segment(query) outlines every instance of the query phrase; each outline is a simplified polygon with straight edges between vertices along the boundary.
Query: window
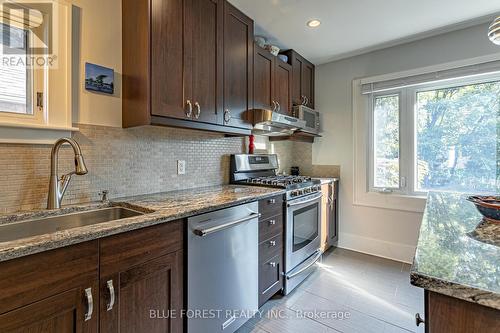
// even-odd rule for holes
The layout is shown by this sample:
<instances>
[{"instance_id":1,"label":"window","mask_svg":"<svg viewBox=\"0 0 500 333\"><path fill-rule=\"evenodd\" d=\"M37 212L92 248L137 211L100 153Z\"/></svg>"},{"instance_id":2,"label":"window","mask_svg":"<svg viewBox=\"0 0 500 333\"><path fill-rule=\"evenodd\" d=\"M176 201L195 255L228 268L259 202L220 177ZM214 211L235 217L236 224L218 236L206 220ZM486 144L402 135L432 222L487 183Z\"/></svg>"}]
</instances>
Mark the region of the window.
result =
<instances>
[{"instance_id":1,"label":"window","mask_svg":"<svg viewBox=\"0 0 500 333\"><path fill-rule=\"evenodd\" d=\"M500 78L499 75L481 79L450 80L445 84L429 84L397 89L386 93L371 94L370 149L369 187L371 191L387 193L398 192L411 195L421 195L430 190L465 192L495 192L499 191L500 171Z\"/></svg>"},{"instance_id":2,"label":"window","mask_svg":"<svg viewBox=\"0 0 500 333\"><path fill-rule=\"evenodd\" d=\"M34 114L31 105L31 97L32 86L31 71L26 63L28 56L29 31L24 29L19 28L0 23L0 57L10 61L4 61L0 62L0 112L9 112L19 114Z\"/></svg>"},{"instance_id":3,"label":"window","mask_svg":"<svg viewBox=\"0 0 500 333\"><path fill-rule=\"evenodd\" d=\"M389 95L385 96L378 96L374 97L373 118L373 150L374 154L373 159L373 175L374 187L379 188L399 188L400 180L400 152L399 123L400 99L399 95Z\"/></svg>"}]
</instances>

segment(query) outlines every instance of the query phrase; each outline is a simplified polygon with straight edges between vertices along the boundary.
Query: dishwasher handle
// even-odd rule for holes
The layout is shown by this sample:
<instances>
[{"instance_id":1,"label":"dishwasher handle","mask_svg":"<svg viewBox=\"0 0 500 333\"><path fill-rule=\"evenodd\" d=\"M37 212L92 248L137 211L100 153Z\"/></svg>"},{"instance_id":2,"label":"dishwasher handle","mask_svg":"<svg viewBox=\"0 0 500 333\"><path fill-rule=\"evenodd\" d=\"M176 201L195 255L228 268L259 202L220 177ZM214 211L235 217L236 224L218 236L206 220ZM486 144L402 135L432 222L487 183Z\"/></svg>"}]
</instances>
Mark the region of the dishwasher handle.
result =
<instances>
[{"instance_id":1,"label":"dishwasher handle","mask_svg":"<svg viewBox=\"0 0 500 333\"><path fill-rule=\"evenodd\" d=\"M260 213L256 213L254 212L248 216L243 218L226 223L218 225L204 229L194 229L192 232L198 236L203 237L216 232L223 230L253 219L258 218L262 215Z\"/></svg>"}]
</instances>

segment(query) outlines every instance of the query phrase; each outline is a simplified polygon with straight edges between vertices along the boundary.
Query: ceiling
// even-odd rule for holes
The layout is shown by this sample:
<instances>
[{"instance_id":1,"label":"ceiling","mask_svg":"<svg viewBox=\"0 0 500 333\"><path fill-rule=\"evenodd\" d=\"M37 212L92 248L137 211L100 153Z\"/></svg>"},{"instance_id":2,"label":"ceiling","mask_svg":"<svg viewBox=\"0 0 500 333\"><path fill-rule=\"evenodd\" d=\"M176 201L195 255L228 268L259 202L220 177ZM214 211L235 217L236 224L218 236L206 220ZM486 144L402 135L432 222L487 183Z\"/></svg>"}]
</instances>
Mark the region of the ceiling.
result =
<instances>
[{"instance_id":1,"label":"ceiling","mask_svg":"<svg viewBox=\"0 0 500 333\"><path fill-rule=\"evenodd\" d=\"M322 63L425 37L443 32L490 21L500 12L500 0L494 0L230 0L235 6L254 19L256 35L266 36L272 42L284 49L293 48L316 64ZM317 17L322 23L319 28L313 29L306 27L306 21Z\"/></svg>"}]
</instances>

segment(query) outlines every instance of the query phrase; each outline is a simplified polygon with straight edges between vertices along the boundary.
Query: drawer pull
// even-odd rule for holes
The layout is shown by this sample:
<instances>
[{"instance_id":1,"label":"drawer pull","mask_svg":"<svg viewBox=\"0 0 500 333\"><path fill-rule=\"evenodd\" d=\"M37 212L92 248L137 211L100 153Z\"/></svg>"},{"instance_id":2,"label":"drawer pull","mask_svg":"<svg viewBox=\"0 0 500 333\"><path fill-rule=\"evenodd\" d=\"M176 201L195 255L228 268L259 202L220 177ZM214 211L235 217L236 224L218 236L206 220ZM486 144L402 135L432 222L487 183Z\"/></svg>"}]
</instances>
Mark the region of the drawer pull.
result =
<instances>
[{"instance_id":1,"label":"drawer pull","mask_svg":"<svg viewBox=\"0 0 500 333\"><path fill-rule=\"evenodd\" d=\"M107 311L108 311L112 310L115 302L115 292L112 280L108 280L107 283L107 287L109 292L110 298L109 302L107 305Z\"/></svg>"},{"instance_id":2,"label":"drawer pull","mask_svg":"<svg viewBox=\"0 0 500 333\"><path fill-rule=\"evenodd\" d=\"M84 320L87 321L88 321L92 318L93 310L93 302L92 289L90 288L86 288L85 291L86 300L87 304L87 311L85 314Z\"/></svg>"},{"instance_id":3,"label":"drawer pull","mask_svg":"<svg viewBox=\"0 0 500 333\"><path fill-rule=\"evenodd\" d=\"M269 199L268 202L270 204L275 204L276 202L276 200L274 199Z\"/></svg>"},{"instance_id":4,"label":"drawer pull","mask_svg":"<svg viewBox=\"0 0 500 333\"><path fill-rule=\"evenodd\" d=\"M415 317L416 326L421 326L419 325L426 322L421 318L421 317L419 313L417 313L416 312Z\"/></svg>"},{"instance_id":5,"label":"drawer pull","mask_svg":"<svg viewBox=\"0 0 500 333\"><path fill-rule=\"evenodd\" d=\"M276 224L276 220L272 219L270 220L269 221L269 225L275 225Z\"/></svg>"},{"instance_id":6,"label":"drawer pull","mask_svg":"<svg viewBox=\"0 0 500 333\"><path fill-rule=\"evenodd\" d=\"M276 246L276 241L273 240L269 242L269 245L272 247Z\"/></svg>"},{"instance_id":7,"label":"drawer pull","mask_svg":"<svg viewBox=\"0 0 500 333\"><path fill-rule=\"evenodd\" d=\"M269 262L269 265L273 267L276 267L277 263L276 265L276 262Z\"/></svg>"}]
</instances>

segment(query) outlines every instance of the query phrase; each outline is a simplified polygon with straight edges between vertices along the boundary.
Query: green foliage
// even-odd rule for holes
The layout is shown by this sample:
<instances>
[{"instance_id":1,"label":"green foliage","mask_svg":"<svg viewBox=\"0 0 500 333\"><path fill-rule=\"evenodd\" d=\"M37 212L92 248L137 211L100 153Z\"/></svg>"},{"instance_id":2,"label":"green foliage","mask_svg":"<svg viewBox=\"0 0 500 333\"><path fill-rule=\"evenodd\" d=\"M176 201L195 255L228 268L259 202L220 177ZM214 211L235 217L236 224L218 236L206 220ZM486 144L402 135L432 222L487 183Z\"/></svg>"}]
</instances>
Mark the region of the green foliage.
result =
<instances>
[{"instance_id":1,"label":"green foliage","mask_svg":"<svg viewBox=\"0 0 500 333\"><path fill-rule=\"evenodd\" d=\"M499 137L500 129L499 125L500 115L500 82L494 82L422 92L417 93L417 168L418 188L423 189L435 189L461 191L491 191L495 193L498 189Z\"/></svg>"}]
</instances>

